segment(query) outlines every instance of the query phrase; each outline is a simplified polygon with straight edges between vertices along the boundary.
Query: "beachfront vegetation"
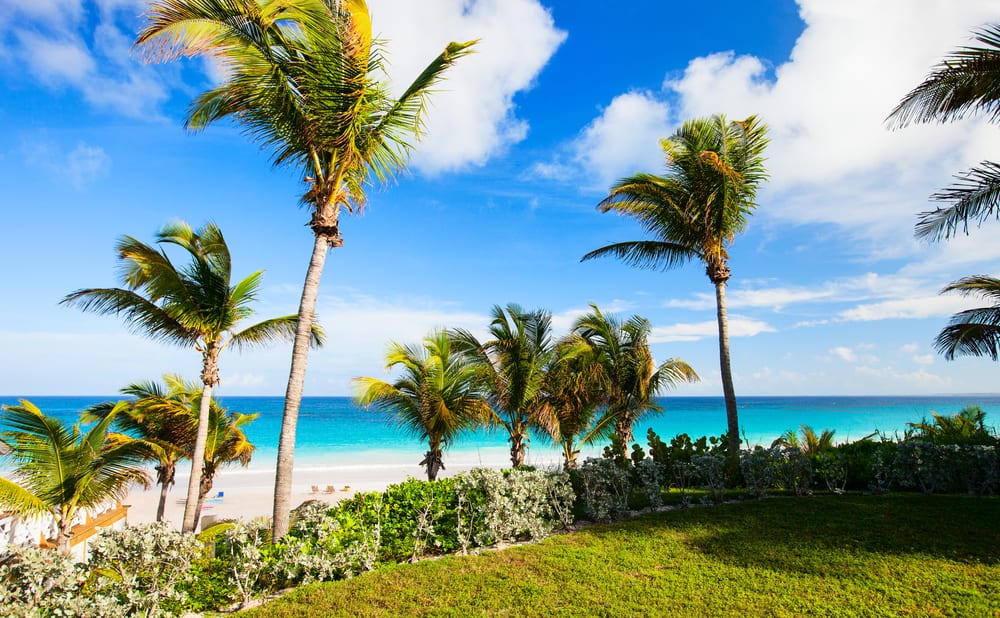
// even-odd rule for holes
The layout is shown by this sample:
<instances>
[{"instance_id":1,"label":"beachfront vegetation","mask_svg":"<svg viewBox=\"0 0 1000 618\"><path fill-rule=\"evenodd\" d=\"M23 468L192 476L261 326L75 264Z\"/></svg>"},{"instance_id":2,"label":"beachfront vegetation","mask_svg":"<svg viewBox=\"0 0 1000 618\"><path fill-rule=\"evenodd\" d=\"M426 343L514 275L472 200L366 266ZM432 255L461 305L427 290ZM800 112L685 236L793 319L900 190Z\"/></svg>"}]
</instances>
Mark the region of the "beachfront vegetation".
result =
<instances>
[{"instance_id":1,"label":"beachfront vegetation","mask_svg":"<svg viewBox=\"0 0 1000 618\"><path fill-rule=\"evenodd\" d=\"M388 64L378 44L373 42L370 16L364 0L236 0L232 2L181 0L155 0L148 9L146 22L135 43L148 59L166 61L182 56L204 55L222 67L221 84L194 98L185 125L198 131L221 119L235 120L252 140L271 152L274 165L298 168L307 187L300 200L310 209L314 244L301 296L278 451L273 518L273 535L278 539L288 530L295 435L320 280L328 251L343 244L338 222L342 208L353 214L364 208L366 186L392 178L405 166L412 139L419 138L428 95L455 61L469 52L474 42L450 43L396 99L386 79Z\"/></svg>"},{"instance_id":2,"label":"beachfront vegetation","mask_svg":"<svg viewBox=\"0 0 1000 618\"><path fill-rule=\"evenodd\" d=\"M544 383L547 370L555 358L555 343L552 338L551 313L544 310L526 311L513 302L506 307L494 306L491 312L492 318L489 328L490 339L482 343L470 332L460 329L449 332L456 350L468 355L477 371L494 412L491 421L504 429L510 443L510 457L513 467L523 466L530 431L537 431L558 440L556 416L544 398Z\"/></svg>"},{"instance_id":3,"label":"beachfront vegetation","mask_svg":"<svg viewBox=\"0 0 1000 618\"><path fill-rule=\"evenodd\" d=\"M210 222L197 231L181 220L165 225L156 235L158 245L172 245L182 248L190 259L188 266L179 267L172 262L165 249L157 249L129 236L122 237L115 247L122 270L122 288L92 288L78 290L66 296L61 302L103 315L113 314L122 317L129 328L154 340L194 348L202 356L201 391L196 437L192 457L192 470L188 489L182 531L196 530L198 500L211 418L212 389L219 384L219 356L226 348L249 349L265 346L280 340L290 340L295 336L297 315L268 319L246 327L240 324L254 315L253 305L261 284L263 272L258 270L233 285L230 252L220 229ZM311 324L311 344L322 345L323 334L319 327Z\"/></svg>"},{"instance_id":4,"label":"beachfront vegetation","mask_svg":"<svg viewBox=\"0 0 1000 618\"><path fill-rule=\"evenodd\" d=\"M949 122L973 113L986 113L992 122L1000 121L1000 94L995 86L1000 80L1000 25L991 25L972 34L978 45L954 51L935 67L925 80L904 97L887 119L893 127L904 127L911 123ZM938 241L951 238L961 231L967 235L970 219L980 225L989 218L1000 218L1000 164L984 160L980 165L958 175L956 184L932 195L930 199L951 205L920 214L916 228L917 237ZM984 275L964 277L946 286L941 293L954 292L967 296L978 296L993 303L989 306L971 309L955 314L936 338L935 347L949 361L956 355L986 356L997 362L1000 357L1000 279Z\"/></svg>"},{"instance_id":5,"label":"beachfront vegetation","mask_svg":"<svg viewBox=\"0 0 1000 618\"><path fill-rule=\"evenodd\" d=\"M439 470L444 469L443 450L461 434L488 422L492 412L477 380L476 369L469 361L468 357L454 350L448 334L443 331L436 331L424 339L421 346L406 346L393 342L390 346L386 358L386 369L402 368L402 375L391 384L371 377L362 377L355 380L359 405L385 412L405 431L427 441L429 449L420 465L426 466L428 481L434 481Z\"/></svg>"},{"instance_id":6,"label":"beachfront vegetation","mask_svg":"<svg viewBox=\"0 0 1000 618\"><path fill-rule=\"evenodd\" d=\"M624 321L613 315L605 314L593 303L590 312L577 319L573 326L573 333L590 351L585 358L595 365L599 384L604 393L601 418L597 420L597 426L610 426L619 440L625 444L633 443L633 425L648 413L663 411L653 400L665 390L683 382L697 382L699 378L693 369L684 361L673 357L656 366L649 345L649 339L652 328L648 320L636 315Z\"/></svg>"},{"instance_id":7,"label":"beachfront vegetation","mask_svg":"<svg viewBox=\"0 0 1000 618\"><path fill-rule=\"evenodd\" d=\"M745 227L756 206L757 189L767 179L763 153L768 143L767 126L755 116L731 123L720 115L686 122L671 136L661 141L666 167L664 177L642 172L617 182L597 208L602 212L612 212L636 219L652 239L614 243L587 253L582 260L600 257L615 257L636 267L669 269L694 260L702 261L716 292L721 374L726 409L730 454L734 458L739 448L739 421L730 358L725 288L731 275L727 249Z\"/></svg>"},{"instance_id":8,"label":"beachfront vegetation","mask_svg":"<svg viewBox=\"0 0 1000 618\"><path fill-rule=\"evenodd\" d=\"M194 397L200 396L201 388L193 393L178 375L164 375L165 387L154 381L133 383L120 389L120 394L131 398L121 402L103 402L87 408L81 416L82 422L93 422L105 418L115 410L121 410L114 417L113 426L126 435L142 441L148 445L151 455L155 457L156 483L161 487L156 516L156 521L162 521L168 492L175 481L177 463L183 458L189 457L194 445L196 433L197 412L192 415L192 408L199 409Z\"/></svg>"},{"instance_id":9,"label":"beachfront vegetation","mask_svg":"<svg viewBox=\"0 0 1000 618\"><path fill-rule=\"evenodd\" d=\"M936 415L934 424L923 421L895 441L879 435L813 452L782 445L739 452L741 467L734 476L725 465L729 443L725 436L694 439L682 434L666 442L649 430L645 446L633 443L627 457L623 449L608 449L605 457L585 460L576 471L553 473L522 467L503 471L480 469L432 482L411 479L380 492L361 493L334 506L309 501L293 513L291 531L272 545L268 522L224 522L195 537L170 533L163 527L113 533L92 565L52 567L51 560L36 552L16 550L0 568L0 603L31 603L38 586L55 591L42 605L53 610L108 602L143 603L159 598L151 614L209 610L246 605L250 600L291 586L347 578L374 570L397 572L391 565L444 554L467 552L504 543L539 539L576 523L617 520L651 510L738 501L744 504L655 516L656 525L626 524L627 538L618 542L631 546L698 522L699 535L710 522L719 522L719 531L733 527L723 522L771 518L782 538L811 539L813 519L804 512L836 513L838 524L820 524L828 544L850 537L852 545L869 532L853 524L875 511L902 534L898 541L907 551L932 552L935 541L902 518L933 521L933 529L970 530L967 526L943 526L937 503L956 510L949 517L981 516L999 504L990 494L1000 493L998 440L973 407L951 417ZM883 497L888 491L967 494L937 502L915 502L909 497ZM709 561L691 556L686 578L711 578L717 575ZM623 529L602 527L561 541L573 545ZM731 542L761 551L742 523ZM772 497L825 494L827 499L790 502ZM766 553L775 565L791 565L799 558ZM616 560L592 549L583 551L588 560ZM772 595L787 582L775 579L762 593ZM995 543L982 544L983 530L973 534L979 547L995 551ZM384 606L389 613L402 612L396 598ZM317 605L304 615L320 615L333 610ZM807 560L830 571L824 555ZM968 442L970 423L976 436L988 438L977 443ZM874 564L853 562L850 570L875 568ZM870 580L882 571L877 569L860 575ZM658 558L676 553L660 546ZM599 607L612 608L615 601L606 598ZM179 570L180 557L191 562ZM668 594L658 583L656 595ZM507 554L493 554L503 564ZM141 560L157 563L137 568ZM854 498L836 498L850 491Z\"/></svg>"},{"instance_id":10,"label":"beachfront vegetation","mask_svg":"<svg viewBox=\"0 0 1000 618\"><path fill-rule=\"evenodd\" d=\"M178 375L165 375L164 380L165 387L155 382L134 383L120 390L123 395L128 395L130 399L118 402L109 401L96 404L82 411L82 422L89 422L103 419L113 410L122 410L115 417L114 426L124 433L126 439L139 439L148 446L151 460L156 462L157 482L162 487L157 512L157 522L162 520L168 486L172 485L178 458L192 458L195 448L196 431L199 419L202 388L194 382L186 382ZM215 475L220 467L235 463L248 466L256 446L249 442L243 430L246 425L257 418L258 414L246 414L229 411L213 399L210 404L204 453L204 462L201 472L194 525L197 529L202 506L213 485Z\"/></svg>"},{"instance_id":11,"label":"beachfront vegetation","mask_svg":"<svg viewBox=\"0 0 1000 618\"><path fill-rule=\"evenodd\" d=\"M79 425L68 427L58 419L46 415L30 401L22 400L20 406L3 406L0 427L0 442L4 447L3 461L12 478L0 477L0 508L26 517L51 515L57 527L56 546L61 553L69 555L71 531L79 511L103 506L110 501L124 499L133 483L147 488L151 482L143 466L149 455L146 444L141 441L115 438L108 430L123 406L118 406L102 420L83 432Z\"/></svg>"}]
</instances>

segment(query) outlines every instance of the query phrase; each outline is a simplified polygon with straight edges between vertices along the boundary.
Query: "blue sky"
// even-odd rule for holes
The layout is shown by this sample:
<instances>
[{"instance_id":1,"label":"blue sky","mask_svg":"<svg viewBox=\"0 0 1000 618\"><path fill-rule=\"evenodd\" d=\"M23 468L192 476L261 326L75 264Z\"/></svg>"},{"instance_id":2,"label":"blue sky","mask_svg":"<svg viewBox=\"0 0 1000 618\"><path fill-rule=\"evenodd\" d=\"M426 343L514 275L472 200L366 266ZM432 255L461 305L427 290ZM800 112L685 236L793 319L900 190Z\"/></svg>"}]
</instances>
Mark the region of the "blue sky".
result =
<instances>
[{"instance_id":1,"label":"blue sky","mask_svg":"<svg viewBox=\"0 0 1000 618\"><path fill-rule=\"evenodd\" d=\"M926 198L961 170L984 159L998 160L997 129L981 119L887 131L882 119L945 53L968 41L970 30L1000 20L1000 1L822 0L699 3L502 0L369 0L375 29L387 43L392 75L402 87L450 40L482 39L476 55L464 58L434 99L425 139L397 183L370 191L368 210L341 223L346 243L327 260L318 309L330 343L311 355L306 395L347 395L355 375L385 376L381 358L388 341L415 342L435 326L460 326L483 332L491 305L512 302L551 310L560 335L592 301L606 311L641 315L653 322L655 356L684 358L704 380L678 390L683 395L721 395L713 289L698 264L667 272L635 270L611 260L579 263L581 255L604 244L641 237L635 223L594 210L612 182L632 172L663 170L657 142L686 119L721 112L735 119L757 112L771 126L770 175L751 225L732 247L729 304L733 367L738 394L907 394L996 392L997 365L986 359L942 360L931 348L937 331L970 301L937 294L948 282L968 274L994 274L1000 251L994 227L937 246L913 240L916 214L933 206ZM128 53L144 4L135 0L11 0L0 17L0 195L4 230L0 253L0 395L111 394L126 383L174 371L195 378L200 364L196 352L157 345L130 334L118 321L57 305L70 290L115 285L114 242L125 233L148 241L167 220L216 221L228 238L238 276L265 269L260 317L294 313L311 247L307 213L296 204L302 187L294 170L270 168L268 157L228 124L190 135L181 126L187 102L218 76L206 61L147 66ZM227 354L222 360L222 395L282 394L291 350L282 345L271 351Z\"/></svg>"}]
</instances>

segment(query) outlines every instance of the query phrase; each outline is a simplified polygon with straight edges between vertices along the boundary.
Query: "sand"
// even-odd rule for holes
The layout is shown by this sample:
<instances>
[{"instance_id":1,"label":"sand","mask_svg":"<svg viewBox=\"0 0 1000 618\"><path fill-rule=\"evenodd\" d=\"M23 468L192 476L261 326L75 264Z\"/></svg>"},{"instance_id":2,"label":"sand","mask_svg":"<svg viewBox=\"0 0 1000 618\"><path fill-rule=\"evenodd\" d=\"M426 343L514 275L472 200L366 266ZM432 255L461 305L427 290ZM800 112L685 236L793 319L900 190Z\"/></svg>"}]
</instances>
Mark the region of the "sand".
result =
<instances>
[{"instance_id":1,"label":"sand","mask_svg":"<svg viewBox=\"0 0 1000 618\"><path fill-rule=\"evenodd\" d=\"M331 504L364 491L381 491L391 484L401 482L410 477L426 480L426 471L408 453L403 461L402 457L381 458L366 464L318 465L314 462L297 462L293 475L291 508L309 500L321 500ZM270 518L273 509L274 473L273 461L268 460L246 469L237 467L223 469L216 474L213 489L209 493L202 510L203 523L224 519L239 518L247 521L260 517ZM130 505L126 521L132 525L154 521L160 494L160 487L155 485L146 490L135 487L123 504ZM175 484L169 491L166 502L164 520L179 529L182 521L189 474L188 464L180 463ZM487 458L478 455L474 458L445 458L446 470L438 474L441 478L451 476L476 467L500 468L509 463L500 451ZM549 458L527 462L531 464L549 466L556 463ZM222 491L222 497L215 497Z\"/></svg>"}]
</instances>

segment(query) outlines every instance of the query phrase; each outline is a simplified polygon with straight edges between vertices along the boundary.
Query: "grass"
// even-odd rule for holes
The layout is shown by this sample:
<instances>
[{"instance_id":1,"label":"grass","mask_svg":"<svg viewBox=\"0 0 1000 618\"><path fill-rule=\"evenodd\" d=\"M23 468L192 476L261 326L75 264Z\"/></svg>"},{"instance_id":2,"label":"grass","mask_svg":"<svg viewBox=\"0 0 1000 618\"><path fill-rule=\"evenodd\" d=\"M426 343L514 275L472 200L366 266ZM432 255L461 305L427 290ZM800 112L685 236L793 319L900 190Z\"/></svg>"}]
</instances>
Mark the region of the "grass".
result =
<instances>
[{"instance_id":1,"label":"grass","mask_svg":"<svg viewBox=\"0 0 1000 618\"><path fill-rule=\"evenodd\" d=\"M749 615L788 616L819 615L852 616L1000 616L1000 500L955 496L902 495L877 497L773 498L761 501L651 514L637 519L550 538L543 543L473 556L456 556L409 565L395 565L351 580L303 587L244 615L266 617L317 616L512 616Z\"/></svg>"}]
</instances>

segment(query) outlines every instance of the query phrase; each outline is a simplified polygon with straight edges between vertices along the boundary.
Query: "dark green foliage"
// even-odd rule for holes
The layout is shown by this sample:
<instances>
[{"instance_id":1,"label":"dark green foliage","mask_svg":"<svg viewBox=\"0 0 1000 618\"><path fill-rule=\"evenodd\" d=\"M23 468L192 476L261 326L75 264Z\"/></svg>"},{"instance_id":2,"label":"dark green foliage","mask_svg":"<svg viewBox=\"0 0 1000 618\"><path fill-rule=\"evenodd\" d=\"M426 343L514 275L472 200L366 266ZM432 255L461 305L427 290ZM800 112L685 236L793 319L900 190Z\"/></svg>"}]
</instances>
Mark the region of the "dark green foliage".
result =
<instances>
[{"instance_id":1,"label":"dark green foliage","mask_svg":"<svg viewBox=\"0 0 1000 618\"><path fill-rule=\"evenodd\" d=\"M909 428L908 437L922 441L937 444L966 445L979 445L992 446L998 444L998 440L991 430L985 426L985 413L980 406L971 405L964 408L956 414L948 416L942 415L932 411L933 421L929 421L925 418L918 423L908 423Z\"/></svg>"},{"instance_id":2,"label":"dark green foliage","mask_svg":"<svg viewBox=\"0 0 1000 618\"><path fill-rule=\"evenodd\" d=\"M186 595L186 599L182 607L187 612L200 612L223 609L233 604L237 597L237 590L229 575L229 563L219 558L203 558L194 562L190 570L194 579L179 587ZM180 604L175 604L177 609L181 608Z\"/></svg>"},{"instance_id":3,"label":"dark green foliage","mask_svg":"<svg viewBox=\"0 0 1000 618\"><path fill-rule=\"evenodd\" d=\"M883 438L878 440L864 439L849 443L842 444L836 447L836 453L843 457L843 461L846 472L846 490L866 491L871 489L870 485L877 476L879 458L883 465L891 464L895 459L897 446L895 442Z\"/></svg>"}]
</instances>

